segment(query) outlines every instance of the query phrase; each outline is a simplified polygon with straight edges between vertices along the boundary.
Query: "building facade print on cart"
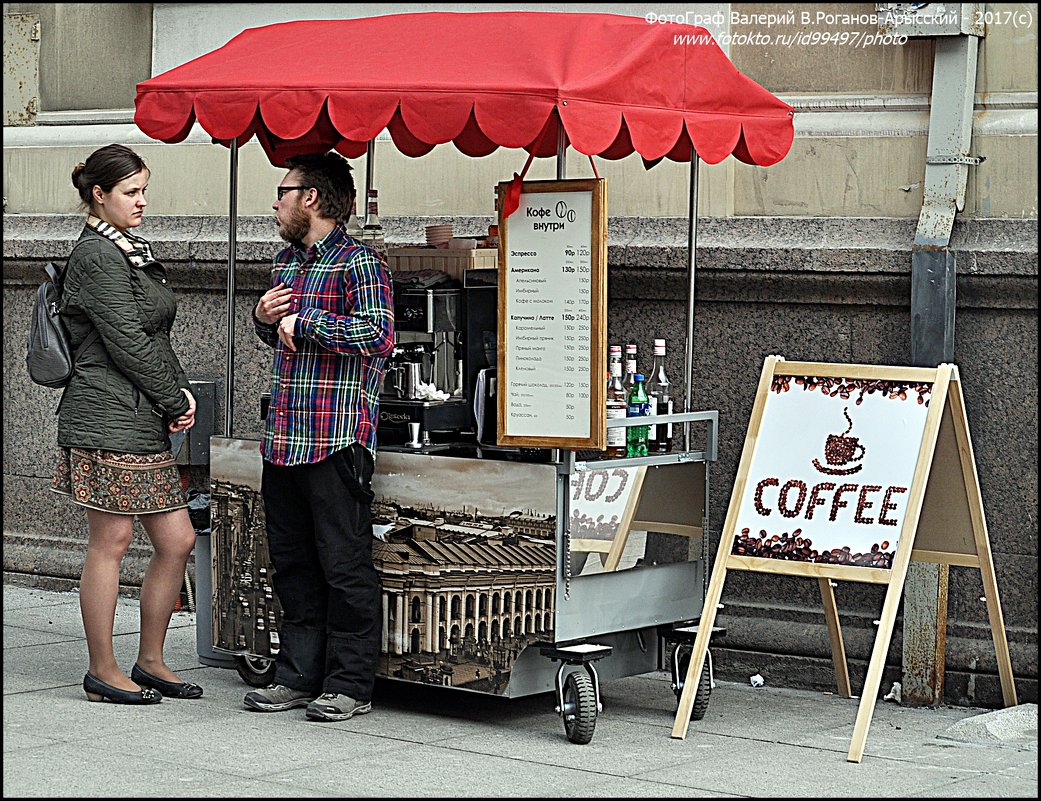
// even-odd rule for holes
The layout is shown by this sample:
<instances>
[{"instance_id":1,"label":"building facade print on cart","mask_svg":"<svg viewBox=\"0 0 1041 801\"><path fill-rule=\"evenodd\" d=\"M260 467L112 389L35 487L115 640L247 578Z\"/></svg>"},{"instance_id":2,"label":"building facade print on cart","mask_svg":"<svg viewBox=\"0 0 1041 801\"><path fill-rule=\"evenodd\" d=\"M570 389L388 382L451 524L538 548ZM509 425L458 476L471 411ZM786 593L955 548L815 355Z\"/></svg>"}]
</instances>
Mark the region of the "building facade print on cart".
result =
<instances>
[{"instance_id":1,"label":"building facade print on cart","mask_svg":"<svg viewBox=\"0 0 1041 801\"><path fill-rule=\"evenodd\" d=\"M775 375L766 401L737 522L732 555L891 569L924 432L932 385L885 380Z\"/></svg>"}]
</instances>

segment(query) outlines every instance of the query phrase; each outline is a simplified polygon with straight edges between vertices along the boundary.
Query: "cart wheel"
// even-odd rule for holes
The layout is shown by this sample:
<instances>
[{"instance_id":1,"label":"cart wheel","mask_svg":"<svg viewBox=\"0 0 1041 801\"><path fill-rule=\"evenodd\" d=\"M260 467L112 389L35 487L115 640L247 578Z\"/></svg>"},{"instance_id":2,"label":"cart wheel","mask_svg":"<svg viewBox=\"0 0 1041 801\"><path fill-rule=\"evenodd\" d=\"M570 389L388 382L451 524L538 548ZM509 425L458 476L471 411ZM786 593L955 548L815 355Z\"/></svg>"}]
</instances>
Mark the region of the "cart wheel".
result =
<instances>
[{"instance_id":1,"label":"cart wheel","mask_svg":"<svg viewBox=\"0 0 1041 801\"><path fill-rule=\"evenodd\" d=\"M566 676L563 691L564 704L563 713L564 728L569 741L578 744L587 744L591 741L595 728L597 713L595 694L591 678L585 671L573 671Z\"/></svg>"},{"instance_id":2,"label":"cart wheel","mask_svg":"<svg viewBox=\"0 0 1041 801\"><path fill-rule=\"evenodd\" d=\"M248 656L235 656L236 669L239 675L246 684L252 687L268 687L273 681L276 668L275 660L262 657Z\"/></svg>"},{"instance_id":3,"label":"cart wheel","mask_svg":"<svg viewBox=\"0 0 1041 801\"><path fill-rule=\"evenodd\" d=\"M703 719L707 711L711 690L711 681L707 657L706 658L695 695L691 713L691 720L699 720ZM685 678L689 669L690 659L690 653L686 653L680 658L679 667L679 674L682 682ZM675 691L678 707L683 688L682 683Z\"/></svg>"}]
</instances>

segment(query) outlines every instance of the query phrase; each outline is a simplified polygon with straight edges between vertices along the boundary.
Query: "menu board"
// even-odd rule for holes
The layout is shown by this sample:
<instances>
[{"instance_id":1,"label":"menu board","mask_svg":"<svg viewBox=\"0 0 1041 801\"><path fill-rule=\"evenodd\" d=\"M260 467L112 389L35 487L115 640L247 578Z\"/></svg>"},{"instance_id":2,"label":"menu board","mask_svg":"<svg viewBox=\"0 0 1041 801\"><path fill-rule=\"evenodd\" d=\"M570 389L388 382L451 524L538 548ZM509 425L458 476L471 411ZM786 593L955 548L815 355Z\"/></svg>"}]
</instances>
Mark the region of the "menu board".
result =
<instances>
[{"instance_id":1,"label":"menu board","mask_svg":"<svg viewBox=\"0 0 1041 801\"><path fill-rule=\"evenodd\" d=\"M507 217L502 213L508 182L499 184L500 214L498 340L498 444L512 446L604 449L606 442L605 388L606 384L606 186L603 179L523 182L518 208Z\"/></svg>"}]
</instances>

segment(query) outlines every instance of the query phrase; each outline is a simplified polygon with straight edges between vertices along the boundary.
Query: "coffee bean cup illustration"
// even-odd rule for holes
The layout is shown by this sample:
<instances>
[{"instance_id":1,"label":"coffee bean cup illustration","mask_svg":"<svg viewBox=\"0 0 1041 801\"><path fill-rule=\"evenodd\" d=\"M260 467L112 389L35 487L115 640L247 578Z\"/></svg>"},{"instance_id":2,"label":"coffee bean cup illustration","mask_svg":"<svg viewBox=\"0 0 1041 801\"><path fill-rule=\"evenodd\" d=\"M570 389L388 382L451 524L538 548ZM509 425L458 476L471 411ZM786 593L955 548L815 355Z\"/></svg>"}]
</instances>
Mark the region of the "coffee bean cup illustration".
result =
<instances>
[{"instance_id":1,"label":"coffee bean cup illustration","mask_svg":"<svg viewBox=\"0 0 1041 801\"><path fill-rule=\"evenodd\" d=\"M825 448L825 457L829 465L838 466L845 466L851 463L858 462L864 457L866 451L863 445L859 443L859 438L834 434L828 436Z\"/></svg>"},{"instance_id":2,"label":"coffee bean cup illustration","mask_svg":"<svg viewBox=\"0 0 1041 801\"><path fill-rule=\"evenodd\" d=\"M849 435L853 427L853 422L848 413L848 407L844 407L843 413L848 423L846 430L841 434L832 434L828 435L825 442L824 453L826 464L822 464L816 457L812 461L813 465L821 472L832 475L849 475L858 471L864 466L860 463L866 454L866 449L860 442L858 437Z\"/></svg>"}]
</instances>

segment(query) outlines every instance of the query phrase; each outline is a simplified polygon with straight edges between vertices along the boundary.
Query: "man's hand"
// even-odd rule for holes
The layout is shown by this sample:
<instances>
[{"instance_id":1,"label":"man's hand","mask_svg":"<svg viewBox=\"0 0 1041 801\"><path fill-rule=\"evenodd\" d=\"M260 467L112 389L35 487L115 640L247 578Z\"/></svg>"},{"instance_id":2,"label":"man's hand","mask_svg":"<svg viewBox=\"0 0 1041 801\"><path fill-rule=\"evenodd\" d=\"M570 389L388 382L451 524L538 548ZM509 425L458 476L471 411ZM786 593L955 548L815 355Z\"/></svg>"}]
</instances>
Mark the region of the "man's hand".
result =
<instances>
[{"instance_id":1,"label":"man's hand","mask_svg":"<svg viewBox=\"0 0 1041 801\"><path fill-rule=\"evenodd\" d=\"M293 289L290 287L286 287L284 283L280 284L267 291L260 299L255 310L255 316L262 323L270 325L276 323L290 311Z\"/></svg>"},{"instance_id":2,"label":"man's hand","mask_svg":"<svg viewBox=\"0 0 1041 801\"><path fill-rule=\"evenodd\" d=\"M279 339L284 343L289 350L295 352L297 348L294 341L295 324L299 314L296 313L286 316L281 319L278 324L277 331Z\"/></svg>"}]
</instances>

